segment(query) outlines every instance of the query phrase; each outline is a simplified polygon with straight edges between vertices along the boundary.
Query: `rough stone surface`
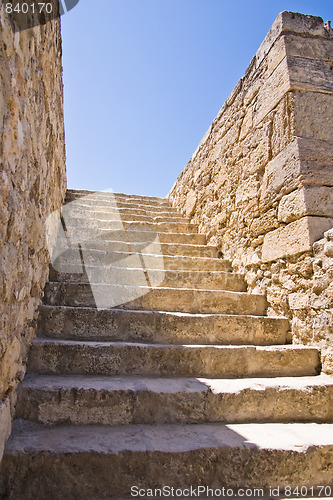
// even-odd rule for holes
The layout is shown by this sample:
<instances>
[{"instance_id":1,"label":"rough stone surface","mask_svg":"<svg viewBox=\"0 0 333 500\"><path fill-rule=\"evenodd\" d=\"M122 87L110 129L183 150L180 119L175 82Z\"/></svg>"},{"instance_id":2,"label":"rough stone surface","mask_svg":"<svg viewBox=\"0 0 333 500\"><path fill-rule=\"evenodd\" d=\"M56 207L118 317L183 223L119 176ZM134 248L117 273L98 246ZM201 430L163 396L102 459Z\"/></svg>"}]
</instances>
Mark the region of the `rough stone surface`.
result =
<instances>
[{"instance_id":1,"label":"rough stone surface","mask_svg":"<svg viewBox=\"0 0 333 500\"><path fill-rule=\"evenodd\" d=\"M265 422L333 422L333 378L328 376L236 379L178 378L76 376L42 376L33 374L28 376L20 386L16 411L16 417L51 425L57 424L92 425L122 425L142 423L146 424L222 422L226 423ZM265 397L265 406L261 404Z\"/></svg>"},{"instance_id":2,"label":"rough stone surface","mask_svg":"<svg viewBox=\"0 0 333 500\"><path fill-rule=\"evenodd\" d=\"M22 498L28 500L49 498L52 490L54 500L66 498L77 500L89 500L93 498L131 498L131 485L137 485L141 488L161 488L164 484L177 488L187 488L191 485L206 485L214 488L262 488L268 495L270 487L284 487L288 477L288 484L294 487L302 485L309 487L318 484L332 486L333 469L332 465L333 437L331 424L279 424L275 423L251 424L144 425L118 426L64 426L59 429L24 421L17 423L15 435L10 439L5 467L6 480L2 483L2 491L9 499ZM16 481L18 460L20 460L20 480Z\"/></svg>"},{"instance_id":3,"label":"rough stone surface","mask_svg":"<svg viewBox=\"0 0 333 500\"><path fill-rule=\"evenodd\" d=\"M311 484L315 480L329 486L333 450L331 446L333 377L321 374L320 350L314 346L291 345L287 319L264 316L266 303L263 295L247 294L245 290L226 292L224 279L214 281L216 289L205 289L219 258L183 257L187 244L180 247L173 287L146 286L145 295L138 294L135 300L129 298L115 308L96 308L88 291L89 270L74 277L73 266L79 266L72 248L68 267L51 273L56 281L48 283L41 312L37 339L32 340L27 376L19 388L13 432L5 451L0 478L0 494L14 499L18 497L59 498L128 498L132 482L150 486L156 481L185 486L196 479L212 488L217 480L219 486L250 487L252 481L264 491L268 484ZM99 262L108 261L110 266L100 278L102 288L115 275L134 286L140 262L136 253L128 247L131 265L119 276L119 262L110 250L99 255ZM100 222L91 204L87 216L91 227ZM148 248L141 256L157 270L158 261L149 259ZM143 200L150 206L167 205L165 200ZM235 273L230 269L222 271L221 276L230 275L230 284ZM196 286L198 272L203 279L203 289ZM125 205L130 205L135 200L121 196ZM96 250L87 252L89 261L96 256ZM95 193L95 203L101 203L102 195ZM103 208L107 213L114 212L111 204ZM221 260L223 270L229 267L227 260ZM184 267L189 288L184 288ZM150 268L146 266L145 272L152 277ZM135 199L139 212L141 199ZM179 232L184 222L179 221ZM166 281L171 278L166 270ZM94 290L99 281L93 281Z\"/></svg>"},{"instance_id":4,"label":"rough stone surface","mask_svg":"<svg viewBox=\"0 0 333 500\"><path fill-rule=\"evenodd\" d=\"M280 267L284 266L283 281L289 283L291 293L306 293L314 286L312 270L306 272L306 278L301 275L305 260L311 270L315 260L311 247L332 225L333 147L332 110L333 100L333 30L320 18L284 12L279 15L246 72L220 111L194 154L172 188L169 198L173 205L199 225L199 230L207 235L208 244L217 244L224 258L230 260L234 269L245 273L250 290L268 294L271 314L284 314L292 319L294 339L301 343L305 336L297 325L294 309L289 308L288 293L281 281ZM312 342L321 344L320 328L313 327ZM333 370L332 360L333 354L327 355L324 362L324 370ZM323 314L311 306L309 310L312 322L318 312L318 323ZM300 276L295 277L295 265L300 271Z\"/></svg>"},{"instance_id":5,"label":"rough stone surface","mask_svg":"<svg viewBox=\"0 0 333 500\"><path fill-rule=\"evenodd\" d=\"M312 249L312 244L321 237L324 231L332 227L333 223L333 218L309 217L304 217L285 226L267 233L264 237L262 252L262 262L270 262L284 257L301 254Z\"/></svg>"},{"instance_id":6,"label":"rough stone surface","mask_svg":"<svg viewBox=\"0 0 333 500\"><path fill-rule=\"evenodd\" d=\"M12 426L11 398L7 397L1 401L0 406L0 424L1 422L0 429L0 457L4 456L3 455L5 443L10 434Z\"/></svg>"},{"instance_id":7,"label":"rough stone surface","mask_svg":"<svg viewBox=\"0 0 333 500\"><path fill-rule=\"evenodd\" d=\"M44 221L50 212L58 208L64 199L66 181L65 170L60 24L59 20L14 34L5 9L0 8L0 156L1 160L0 179L0 270L2 277L0 296L1 339L0 344L0 401L6 397L12 397L17 383L24 375L27 350L36 328L36 312L48 274L49 255L46 249ZM0 428L5 430L0 435L0 452L3 447L3 438L7 435L8 421L8 411L0 411ZM7 408L7 402L2 404Z\"/></svg>"},{"instance_id":8,"label":"rough stone surface","mask_svg":"<svg viewBox=\"0 0 333 500\"><path fill-rule=\"evenodd\" d=\"M206 239L164 199L97 193L80 202L67 227L73 236L83 220L88 220L81 253L93 262L74 280L75 254L69 249L67 268L53 269L41 313L38 339L32 340L28 375L18 391L17 419L6 447L0 477L0 497L9 498L128 498L131 484L154 488L166 483L178 487L197 483L220 487L260 487L266 495L269 487L333 485L332 377L321 374L321 360L327 371L332 363L331 337L333 230L326 231L324 239L312 245L332 223L330 197L332 183L331 127L326 115L331 103L332 74L331 69L332 30L318 18L289 13L280 14L242 80L228 100L173 191L173 200L193 222L200 222L211 243L219 243L220 251L205 245ZM175 273L165 272L163 287L151 282L160 269L156 253L151 268L145 266L145 296L135 291L128 272L121 275L125 283L104 289L112 274L106 272L101 281L87 282L96 258L99 263L109 259L110 268L119 276L115 261L127 252L132 262L145 262L147 234L143 229L147 222L163 237L159 249ZM37 274L35 294L21 288L14 296L19 302L30 296L38 303L46 258L41 222L36 230L35 224L61 203L61 174L54 185L47 184L45 211L26 221L32 238ZM5 346L2 364L9 380L17 380L17 367L23 367L22 352L32 335L32 324L25 345L17 334ZM11 406L16 402L13 383L0 407L2 443L11 430ZM117 204L128 228L139 224L134 246L123 238L114 218ZM125 299L116 310L97 307L99 296L90 294L99 287L104 298L109 292ZM230 267L226 258L213 268L222 252L245 274L250 294L245 293L242 276L226 279ZM271 316L284 314L292 320L294 343L310 345L280 345L291 342L286 318L266 318L266 293ZM75 190L67 193L67 201L83 197L86 193ZM315 107L322 111L303 124L304 116ZM63 158L56 147L51 159ZM130 266L136 282L139 268ZM10 223L5 231L11 243ZM217 268L225 273L215 280ZM21 132L18 124L16 139L20 142ZM158 245L150 245L150 252L155 253ZM20 243L27 245L24 231ZM277 233L281 241L274 247ZM169 284L175 274L174 287Z\"/></svg>"}]
</instances>

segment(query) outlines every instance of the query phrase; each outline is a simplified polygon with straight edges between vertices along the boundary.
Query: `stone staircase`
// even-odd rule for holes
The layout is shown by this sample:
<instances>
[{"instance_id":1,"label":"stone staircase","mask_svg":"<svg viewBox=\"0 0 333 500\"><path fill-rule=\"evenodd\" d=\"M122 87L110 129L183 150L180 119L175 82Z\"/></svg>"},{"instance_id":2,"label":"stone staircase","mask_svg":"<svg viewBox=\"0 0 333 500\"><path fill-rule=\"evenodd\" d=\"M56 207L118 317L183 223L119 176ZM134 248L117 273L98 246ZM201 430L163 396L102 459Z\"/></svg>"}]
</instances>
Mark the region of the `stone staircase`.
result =
<instances>
[{"instance_id":1,"label":"stone staircase","mask_svg":"<svg viewBox=\"0 0 333 500\"><path fill-rule=\"evenodd\" d=\"M307 487L328 486L333 496L333 378L321 374L320 353L316 348L290 344L287 319L267 317L265 297L247 294L243 277L231 271L230 263L216 256L216 248L206 245L205 237L164 199L116 194L69 191L64 216L65 233L58 236L58 244L64 251L54 260L40 313L39 333L31 348L27 375L19 388L13 432L7 445L2 465L0 497L18 500L40 499L89 500L131 497L131 487L142 489L140 497L159 497L146 491L165 486L179 488L206 486L216 490L226 488L237 497L238 488L262 488L268 497L271 487ZM201 490L201 498L213 496ZM110 308L110 299L117 305Z\"/></svg>"}]
</instances>

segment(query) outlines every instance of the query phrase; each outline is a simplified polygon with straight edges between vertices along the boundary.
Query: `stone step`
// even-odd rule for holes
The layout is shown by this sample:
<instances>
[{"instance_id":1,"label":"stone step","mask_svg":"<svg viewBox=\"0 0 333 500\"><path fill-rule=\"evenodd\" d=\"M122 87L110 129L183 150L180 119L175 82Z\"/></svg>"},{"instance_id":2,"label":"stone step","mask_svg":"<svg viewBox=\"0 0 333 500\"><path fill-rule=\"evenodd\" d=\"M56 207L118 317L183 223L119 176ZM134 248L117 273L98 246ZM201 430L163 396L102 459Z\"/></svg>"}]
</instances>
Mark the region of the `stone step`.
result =
<instances>
[{"instance_id":1,"label":"stone step","mask_svg":"<svg viewBox=\"0 0 333 500\"><path fill-rule=\"evenodd\" d=\"M142 202L146 202L158 204L165 204L170 205L170 204L167 198L155 197L143 195L135 195L120 193L101 191L72 190L67 190L66 194L66 198L71 198L76 199L84 197L103 199L110 200L108 199L123 200L130 200L138 203Z\"/></svg>"},{"instance_id":2,"label":"stone step","mask_svg":"<svg viewBox=\"0 0 333 500\"><path fill-rule=\"evenodd\" d=\"M130 232L135 231L145 232L146 231L152 231L159 233L193 233L198 234L198 229L196 224L184 223L176 221L170 222L151 222L135 220L131 221L125 221L118 216L116 220L107 220L95 218L86 218L72 217L72 213L70 216L66 216L65 223L67 229L72 228L80 231L83 229L88 229L119 230L123 231L125 230Z\"/></svg>"},{"instance_id":3,"label":"stone step","mask_svg":"<svg viewBox=\"0 0 333 500\"><path fill-rule=\"evenodd\" d=\"M177 217L185 217L177 209L171 206L163 205L155 205L139 204L131 202L117 201L119 202L112 201L114 202L109 201L103 202L103 200L95 200L87 198L82 198L74 201L67 201L62 210L63 212L67 210L73 211L92 212L100 212L117 213L121 214L124 213L137 214L160 217L166 216Z\"/></svg>"},{"instance_id":4,"label":"stone step","mask_svg":"<svg viewBox=\"0 0 333 500\"><path fill-rule=\"evenodd\" d=\"M117 309L112 309L99 311L93 308L79 308L41 305L39 309L40 314L38 330L40 335L65 339L100 341L116 341L158 343L195 344L272 345L285 344L288 338L289 322L286 318L276 318L272 317L212 314L203 315L168 312L136 311Z\"/></svg>"},{"instance_id":5,"label":"stone step","mask_svg":"<svg viewBox=\"0 0 333 500\"><path fill-rule=\"evenodd\" d=\"M172 243L164 243L154 242L150 243L140 242L128 243L124 241L96 240L83 240L75 244L75 243L66 238L59 238L57 241L57 249L65 251L70 248L78 249L78 243L83 250L101 250L109 253L116 252L128 252L135 253L152 254L160 256L172 257L176 256L202 258L217 258L219 254L215 246L190 244Z\"/></svg>"},{"instance_id":6,"label":"stone step","mask_svg":"<svg viewBox=\"0 0 333 500\"><path fill-rule=\"evenodd\" d=\"M67 264L58 268L59 272L51 268L50 271L49 280L55 282L89 283L90 281L114 285L147 286L147 275L151 284L158 283L158 287L177 288L187 288L213 290L227 290L237 292L245 292L247 288L243 275L234 273L219 271L195 271L167 270L151 269L146 267L142 269L142 264L149 264L149 258L140 261L139 256L131 256L122 263L118 261L114 265L104 266L91 266L85 265L85 273L78 273L78 265L71 266ZM132 265L138 266L135 268L127 267Z\"/></svg>"},{"instance_id":7,"label":"stone step","mask_svg":"<svg viewBox=\"0 0 333 500\"><path fill-rule=\"evenodd\" d=\"M144 197L140 198L127 196L109 195L97 196L95 193L90 195L77 197L67 196L65 200L66 204L70 203L74 205L85 204L87 203L91 205L102 205L108 207L114 206L117 207L123 207L127 206L133 208L152 210L160 210L180 213L170 204L168 200L164 199L157 200L149 197Z\"/></svg>"},{"instance_id":8,"label":"stone step","mask_svg":"<svg viewBox=\"0 0 333 500\"><path fill-rule=\"evenodd\" d=\"M117 264L119 262L122 264L132 259L136 262L137 260L142 258L145 266L152 269L158 269L186 271L198 271L231 272L231 266L230 261L216 258L172 256L141 253L112 251L83 248L82 255L85 265L91 265L108 266L113 263ZM62 252L60 256L53 260L53 267L59 271L68 272L71 266L75 266L78 272L82 271L81 256L77 249L72 248Z\"/></svg>"},{"instance_id":9,"label":"stone step","mask_svg":"<svg viewBox=\"0 0 333 500\"><path fill-rule=\"evenodd\" d=\"M5 452L0 490L2 497L11 500L54 499L89 500L103 498L129 498L140 493L138 488L148 490L147 494L157 498L159 494L154 495L154 489L168 485L171 497L171 488L184 490L184 496L189 494L188 488L203 486L202 494L212 499L212 494L206 488L220 489L220 498L224 487L226 498L233 494L231 488L236 494L252 488L257 492L250 498L258 498L268 493L270 487L301 486L312 488L318 494L316 485L333 486L333 425L310 423L223 424L219 423L190 425L179 424L112 426L71 426L51 427L22 420L16 420Z\"/></svg>"},{"instance_id":10,"label":"stone step","mask_svg":"<svg viewBox=\"0 0 333 500\"><path fill-rule=\"evenodd\" d=\"M145 210L131 209L110 209L102 211L97 211L90 208L86 208L70 207L70 217L80 219L82 218L86 220L91 218L92 220L99 219L110 221L119 220L119 218L123 221L139 221L153 223L172 222L170 223L177 222L185 224L190 223L189 219L177 213L161 212L152 212L150 213Z\"/></svg>"},{"instance_id":11,"label":"stone step","mask_svg":"<svg viewBox=\"0 0 333 500\"><path fill-rule=\"evenodd\" d=\"M318 349L310 347L287 345L289 346L228 346L206 345L171 345L118 342L96 342L60 340L41 338L33 340L30 352L28 367L30 371L47 374L106 375L126 375L190 377L224 378L247 377L276 377L309 376L317 375L320 371L320 359Z\"/></svg>"},{"instance_id":12,"label":"stone step","mask_svg":"<svg viewBox=\"0 0 333 500\"><path fill-rule=\"evenodd\" d=\"M117 307L126 309L143 310L151 310L196 313L216 313L225 314L266 315L267 302L265 296L221 290L202 290L182 288L150 288L146 286L129 286L94 283L91 280L90 284L84 283L66 283L48 282L45 287L44 304L80 307L93 307L97 305L98 309Z\"/></svg>"},{"instance_id":13,"label":"stone step","mask_svg":"<svg viewBox=\"0 0 333 500\"><path fill-rule=\"evenodd\" d=\"M170 204L167 198L159 198L155 196L144 196L132 194L116 193L112 192L100 191L83 191L80 193L76 193L67 191L66 196L67 199L74 199L74 200L82 198L96 199L107 200L115 200L117 201L122 200L131 201L137 203L148 203L158 205L170 205Z\"/></svg>"},{"instance_id":14,"label":"stone step","mask_svg":"<svg viewBox=\"0 0 333 500\"><path fill-rule=\"evenodd\" d=\"M109 229L66 226L66 237L69 238L72 244L86 240L104 240L136 243L134 242L153 243L155 240L161 243L178 244L206 245L206 236L202 234L191 233L163 232L152 226L149 229L146 225L142 231L139 226L135 224L136 228L124 231L124 228L120 229ZM59 241L60 245L63 242ZM61 241L63 238L59 238Z\"/></svg>"},{"instance_id":15,"label":"stone step","mask_svg":"<svg viewBox=\"0 0 333 500\"><path fill-rule=\"evenodd\" d=\"M50 425L60 424L87 425L169 424L174 423L199 423L220 422L229 423L282 422L286 423L301 422L333 423L333 377L323 375L314 377L294 377L242 379L174 378L162 378L87 376L42 375L28 374L19 388L15 416L21 418Z\"/></svg>"},{"instance_id":16,"label":"stone step","mask_svg":"<svg viewBox=\"0 0 333 500\"><path fill-rule=\"evenodd\" d=\"M86 196L88 197L84 197L76 198L66 197L65 203L68 205L70 204L77 207L84 206L89 207L99 207L104 209L121 208L140 209L138 210L145 209L149 211L176 213L180 213L167 202L156 203L156 202L149 200L138 200L122 198L107 197Z\"/></svg>"}]
</instances>

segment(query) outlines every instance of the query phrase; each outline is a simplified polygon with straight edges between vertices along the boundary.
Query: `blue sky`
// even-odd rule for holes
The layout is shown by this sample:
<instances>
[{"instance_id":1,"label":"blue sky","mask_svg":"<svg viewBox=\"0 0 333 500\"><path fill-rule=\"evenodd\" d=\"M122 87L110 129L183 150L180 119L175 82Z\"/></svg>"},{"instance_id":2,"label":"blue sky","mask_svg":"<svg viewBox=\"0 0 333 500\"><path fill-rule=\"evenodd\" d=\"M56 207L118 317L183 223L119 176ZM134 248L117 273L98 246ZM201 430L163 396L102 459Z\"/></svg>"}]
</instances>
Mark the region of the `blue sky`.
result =
<instances>
[{"instance_id":1,"label":"blue sky","mask_svg":"<svg viewBox=\"0 0 333 500\"><path fill-rule=\"evenodd\" d=\"M79 4L62 18L66 142L68 183L69 188L100 190L112 188L116 192L165 196L193 153L202 137L237 82L243 75L248 64L280 11L287 10L321 16L324 20L333 19L333 0L113 0L80 0Z\"/></svg>"}]
</instances>

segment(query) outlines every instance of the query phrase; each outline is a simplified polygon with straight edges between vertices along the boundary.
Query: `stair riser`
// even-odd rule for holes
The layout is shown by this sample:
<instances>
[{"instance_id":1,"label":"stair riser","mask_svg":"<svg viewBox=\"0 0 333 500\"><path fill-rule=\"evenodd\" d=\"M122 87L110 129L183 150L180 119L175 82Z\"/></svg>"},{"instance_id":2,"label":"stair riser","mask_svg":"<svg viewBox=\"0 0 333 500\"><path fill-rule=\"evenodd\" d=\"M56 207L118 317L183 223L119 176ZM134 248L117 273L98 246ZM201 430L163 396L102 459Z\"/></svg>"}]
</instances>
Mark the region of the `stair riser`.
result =
<instances>
[{"instance_id":1,"label":"stair riser","mask_svg":"<svg viewBox=\"0 0 333 500\"><path fill-rule=\"evenodd\" d=\"M271 388L254 390L249 389L234 393L218 394L208 393L203 383L202 391L169 393L146 390L125 389L121 390L66 388L56 389L43 388L39 390L29 387L29 383L23 383L19 391L16 409L16 418L22 418L49 425L62 424L85 425L113 425L146 424L223 422L223 423L272 422L288 423L293 422L311 422L324 423L333 422L333 386L311 387L303 390Z\"/></svg>"},{"instance_id":2,"label":"stair riser","mask_svg":"<svg viewBox=\"0 0 333 500\"><path fill-rule=\"evenodd\" d=\"M56 272L51 267L49 279L54 282L89 283L88 274L98 276L98 282L117 285L142 286L147 286L147 281L143 268L135 269L129 269L120 267L122 263L118 261L114 266L86 267L88 273L80 274L81 269L76 266L63 266L64 273ZM243 276L235 273L222 272L214 273L208 272L186 271L177 270L175 271L164 271L164 280L158 285L161 287L167 287L188 288L212 290L225 290L237 292L245 292L247 287L245 282ZM151 283L155 283L159 281L161 274L161 270L153 270L148 267L146 270ZM139 258L135 259L128 258L124 263L124 265L133 263L138 268L141 263ZM149 258L145 258L143 262L149 264ZM99 268L100 272L96 272Z\"/></svg>"},{"instance_id":3,"label":"stair riser","mask_svg":"<svg viewBox=\"0 0 333 500\"><path fill-rule=\"evenodd\" d=\"M97 284L93 285L93 292L89 284L58 283L50 282L45 286L44 304L80 307L95 307L96 303L99 309L115 307L138 310L169 311L196 313L243 314L258 315L265 315L267 304L265 297L257 295L216 290L204 290L168 288L154 288L150 290L146 287L129 287Z\"/></svg>"},{"instance_id":4,"label":"stair riser","mask_svg":"<svg viewBox=\"0 0 333 500\"><path fill-rule=\"evenodd\" d=\"M130 498L132 486L153 490L168 485L175 488L187 488L191 485L196 488L200 485L206 485L214 490L225 488L225 490L244 488L242 490L263 488L265 494L269 494L269 488L280 486L282 490L287 484L293 488L301 485L310 489L314 484L325 485L333 485L331 467L333 451L331 446L313 446L309 452L289 450L272 450L239 445L213 446L195 446L190 451L174 450L153 451L147 443L147 449L135 451L133 440L129 449L106 453L98 450L93 453L64 451L40 453L32 451L7 452L3 467L2 492L11 491L7 500L33 500L37 498L41 500L54 499L89 500L103 498ZM233 436L239 437L235 432L229 431ZM256 493L256 498L261 498L261 493Z\"/></svg>"},{"instance_id":5,"label":"stair riser","mask_svg":"<svg viewBox=\"0 0 333 500\"><path fill-rule=\"evenodd\" d=\"M223 378L242 377L310 376L318 374L320 369L319 355L317 349L298 349L241 347L166 346L137 344L96 344L56 343L35 341L31 349L29 368L32 372L48 374L121 375L164 376Z\"/></svg>"},{"instance_id":6,"label":"stair riser","mask_svg":"<svg viewBox=\"0 0 333 500\"><path fill-rule=\"evenodd\" d=\"M78 340L113 341L139 341L151 343L204 344L265 345L286 344L289 327L289 323L287 319L277 318L246 316L192 316L172 315L167 313L118 310L109 310L99 311L95 309L67 308L40 306L39 333L57 338Z\"/></svg>"},{"instance_id":7,"label":"stair riser","mask_svg":"<svg viewBox=\"0 0 333 500\"><path fill-rule=\"evenodd\" d=\"M65 221L67 230L72 232L90 229L93 231L97 230L97 234L99 234L98 229L109 230L115 230L122 231L126 230L139 231L153 230L159 233L169 232L174 233L192 233L197 234L198 232L197 226L189 223L173 222L164 222L157 223L153 221L149 222L134 220L133 222L129 221L126 222L122 219L118 218L113 220L106 220L94 218L79 218L66 216Z\"/></svg>"},{"instance_id":8,"label":"stair riser","mask_svg":"<svg viewBox=\"0 0 333 500\"><path fill-rule=\"evenodd\" d=\"M151 243L156 242L173 244L174 243L192 245L205 245L206 241L205 235L200 234L174 233L157 231L152 227L150 231L146 229L141 231L140 228L128 232L123 229L108 230L88 228L75 228L70 226L66 228L66 237L70 239L71 244L80 243L85 240L102 240L126 242L144 242ZM62 246L62 242L61 238L57 245Z\"/></svg>"},{"instance_id":9,"label":"stair riser","mask_svg":"<svg viewBox=\"0 0 333 500\"><path fill-rule=\"evenodd\" d=\"M123 262L129 259L129 255L134 255L133 259L140 258L140 254L146 263L150 265L146 266L152 269L158 269L188 271L198 271L231 272L230 262L222 259L197 258L193 257L171 257L163 255L157 255L144 253L136 254L128 252L123 252L96 250L83 249L82 254L85 265L103 266L107 266L113 263ZM54 268L61 272L71 272L71 266L75 266L77 272L82 272L81 256L78 249L66 250L56 259L52 262Z\"/></svg>"}]
</instances>

